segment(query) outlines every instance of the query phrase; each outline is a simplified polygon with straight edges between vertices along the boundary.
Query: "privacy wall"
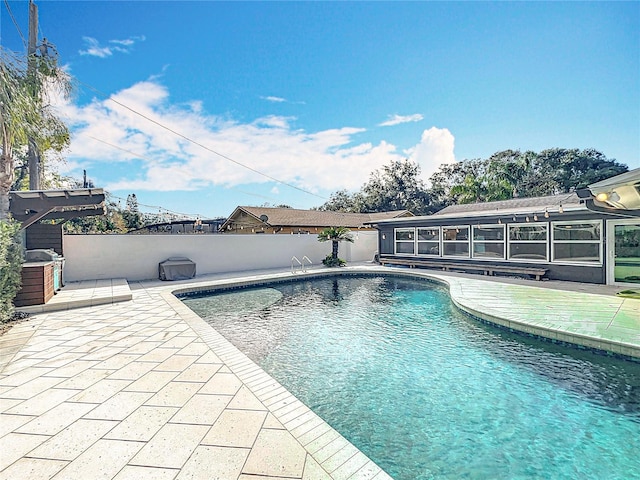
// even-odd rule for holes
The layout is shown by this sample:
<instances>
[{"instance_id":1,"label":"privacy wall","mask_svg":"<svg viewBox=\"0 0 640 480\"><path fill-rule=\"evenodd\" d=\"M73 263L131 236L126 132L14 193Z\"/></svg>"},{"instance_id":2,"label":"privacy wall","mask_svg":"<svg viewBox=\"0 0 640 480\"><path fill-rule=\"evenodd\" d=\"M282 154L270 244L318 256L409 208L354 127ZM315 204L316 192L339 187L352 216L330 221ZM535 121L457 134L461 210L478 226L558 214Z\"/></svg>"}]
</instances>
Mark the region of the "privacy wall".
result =
<instances>
[{"instance_id":1,"label":"privacy wall","mask_svg":"<svg viewBox=\"0 0 640 480\"><path fill-rule=\"evenodd\" d=\"M243 235L223 234L219 235L64 235L65 282L95 279L114 278L124 278L131 280L158 279L158 264L170 257L187 257L196 263L197 275L253 270L290 267L293 255L300 259L305 255L316 265L320 265L322 261L331 251L331 242L319 243L316 235L297 234L291 235ZM339 257L349 262L371 261L377 250L377 232L353 232L355 241L352 245L341 241L339 248Z\"/></svg>"}]
</instances>

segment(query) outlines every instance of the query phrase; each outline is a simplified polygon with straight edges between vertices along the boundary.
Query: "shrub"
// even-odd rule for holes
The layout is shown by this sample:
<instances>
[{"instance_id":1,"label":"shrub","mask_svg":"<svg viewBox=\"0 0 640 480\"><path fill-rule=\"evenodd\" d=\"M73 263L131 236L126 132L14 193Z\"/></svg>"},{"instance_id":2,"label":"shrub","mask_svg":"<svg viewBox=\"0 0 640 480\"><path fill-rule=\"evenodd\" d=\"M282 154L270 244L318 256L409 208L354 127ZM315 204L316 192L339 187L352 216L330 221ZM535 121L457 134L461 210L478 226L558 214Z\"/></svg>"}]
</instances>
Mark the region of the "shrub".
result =
<instances>
[{"instance_id":1,"label":"shrub","mask_svg":"<svg viewBox=\"0 0 640 480\"><path fill-rule=\"evenodd\" d=\"M0 323L3 323L12 318L14 306L12 302L16 295L21 285L21 271L23 260L23 251L19 231L20 224L14 221L3 221L0 221Z\"/></svg>"},{"instance_id":2,"label":"shrub","mask_svg":"<svg viewBox=\"0 0 640 480\"><path fill-rule=\"evenodd\" d=\"M342 259L338 258L334 258L331 254L325 257L322 261L323 264L328 267L338 267L345 266L346 262Z\"/></svg>"}]
</instances>

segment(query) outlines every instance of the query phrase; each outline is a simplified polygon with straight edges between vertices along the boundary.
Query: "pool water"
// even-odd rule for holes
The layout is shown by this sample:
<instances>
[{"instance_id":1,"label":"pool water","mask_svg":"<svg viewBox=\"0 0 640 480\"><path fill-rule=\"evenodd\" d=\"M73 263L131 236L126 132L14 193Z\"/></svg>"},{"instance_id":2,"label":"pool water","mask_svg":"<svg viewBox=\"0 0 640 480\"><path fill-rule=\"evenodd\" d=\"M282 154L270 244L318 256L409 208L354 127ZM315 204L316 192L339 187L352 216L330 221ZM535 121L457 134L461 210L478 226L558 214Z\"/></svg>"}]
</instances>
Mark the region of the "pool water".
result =
<instances>
[{"instance_id":1,"label":"pool water","mask_svg":"<svg viewBox=\"0 0 640 480\"><path fill-rule=\"evenodd\" d=\"M531 339L487 326L461 313L452 305L446 289L418 280L395 277L334 277L183 299L186 304L397 480L436 479L640 479L640 364Z\"/></svg>"}]
</instances>

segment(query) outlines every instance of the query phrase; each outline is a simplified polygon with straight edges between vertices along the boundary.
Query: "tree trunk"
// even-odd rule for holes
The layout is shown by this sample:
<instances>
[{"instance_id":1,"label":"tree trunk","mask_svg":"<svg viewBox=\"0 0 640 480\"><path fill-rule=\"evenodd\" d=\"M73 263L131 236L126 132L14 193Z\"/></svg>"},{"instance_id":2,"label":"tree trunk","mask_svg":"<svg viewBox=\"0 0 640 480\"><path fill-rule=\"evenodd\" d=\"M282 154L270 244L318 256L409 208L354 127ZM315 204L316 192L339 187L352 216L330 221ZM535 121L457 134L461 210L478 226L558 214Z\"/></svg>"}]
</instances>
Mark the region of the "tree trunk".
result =
<instances>
[{"instance_id":1,"label":"tree trunk","mask_svg":"<svg viewBox=\"0 0 640 480\"><path fill-rule=\"evenodd\" d=\"M0 220L6 221L9 216L9 194L13 181L13 163L8 155L3 154L0 160Z\"/></svg>"},{"instance_id":2,"label":"tree trunk","mask_svg":"<svg viewBox=\"0 0 640 480\"><path fill-rule=\"evenodd\" d=\"M28 146L28 158L29 180L29 190L40 190L40 164L39 153L35 144L33 140L29 139Z\"/></svg>"},{"instance_id":3,"label":"tree trunk","mask_svg":"<svg viewBox=\"0 0 640 480\"><path fill-rule=\"evenodd\" d=\"M332 257L333 259L337 259L338 257L338 252L339 242L336 240L332 240Z\"/></svg>"}]
</instances>

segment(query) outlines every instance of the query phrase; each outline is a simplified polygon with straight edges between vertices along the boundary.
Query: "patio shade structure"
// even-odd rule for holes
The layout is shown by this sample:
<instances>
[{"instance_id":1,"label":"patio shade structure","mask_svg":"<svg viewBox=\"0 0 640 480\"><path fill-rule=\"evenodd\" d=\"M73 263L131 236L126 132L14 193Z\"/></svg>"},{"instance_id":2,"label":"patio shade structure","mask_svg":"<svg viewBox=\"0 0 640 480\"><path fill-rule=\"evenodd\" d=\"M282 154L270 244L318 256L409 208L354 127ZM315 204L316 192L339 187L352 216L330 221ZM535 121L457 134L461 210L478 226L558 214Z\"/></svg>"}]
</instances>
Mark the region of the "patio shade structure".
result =
<instances>
[{"instance_id":1,"label":"patio shade structure","mask_svg":"<svg viewBox=\"0 0 640 480\"><path fill-rule=\"evenodd\" d=\"M99 188L86 189L43 190L15 191L10 191L10 212L14 219L21 222L21 229L25 229L31 225L42 220L55 219L68 220L74 218L96 215L103 215L105 211L104 203L105 197L103 189Z\"/></svg>"},{"instance_id":2,"label":"patio shade structure","mask_svg":"<svg viewBox=\"0 0 640 480\"><path fill-rule=\"evenodd\" d=\"M580 197L586 200L587 209L600 212L617 211L622 211L633 216L640 216L640 169L635 169L630 171L595 183L577 192Z\"/></svg>"}]
</instances>

